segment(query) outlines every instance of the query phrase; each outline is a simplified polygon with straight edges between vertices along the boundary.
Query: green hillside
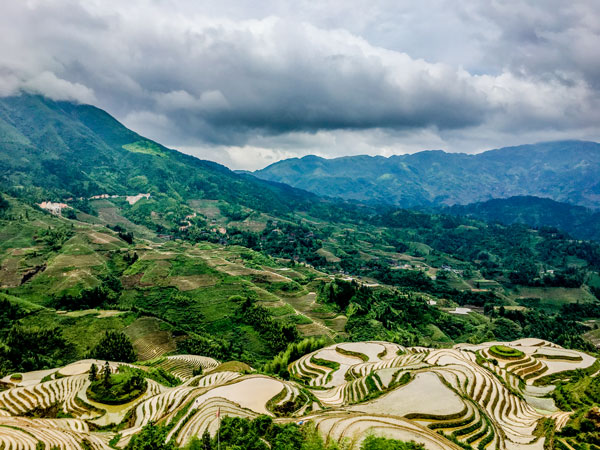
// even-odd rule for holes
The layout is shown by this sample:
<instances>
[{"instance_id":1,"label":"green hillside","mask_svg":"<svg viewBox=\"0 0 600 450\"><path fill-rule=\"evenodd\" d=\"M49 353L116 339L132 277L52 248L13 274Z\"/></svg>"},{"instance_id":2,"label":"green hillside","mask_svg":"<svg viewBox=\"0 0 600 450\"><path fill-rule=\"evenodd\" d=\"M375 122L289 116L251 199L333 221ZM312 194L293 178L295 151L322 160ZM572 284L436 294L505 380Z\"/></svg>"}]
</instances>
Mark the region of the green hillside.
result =
<instances>
[{"instance_id":1,"label":"green hillside","mask_svg":"<svg viewBox=\"0 0 600 450\"><path fill-rule=\"evenodd\" d=\"M554 201L550 199L528 196L522 197L513 197L506 199L497 199L466 205L456 205L440 210L444 213L470 217L488 222L499 222L505 224L511 224L520 223L539 228L545 226L554 227L567 232L579 239L585 239L600 240L600 214L584 207Z\"/></svg>"},{"instance_id":2,"label":"green hillside","mask_svg":"<svg viewBox=\"0 0 600 450\"><path fill-rule=\"evenodd\" d=\"M197 198L220 199L261 210L288 212L299 203L316 198L285 186L258 181L252 177L238 175L215 163L201 160L169 149L142 137L125 127L104 111L92 106L52 101L42 97L23 94L16 97L0 98L0 184L5 191L37 200L60 200L71 197L89 197L103 194L126 195L149 192L162 199L166 197L180 201Z\"/></svg>"}]
</instances>

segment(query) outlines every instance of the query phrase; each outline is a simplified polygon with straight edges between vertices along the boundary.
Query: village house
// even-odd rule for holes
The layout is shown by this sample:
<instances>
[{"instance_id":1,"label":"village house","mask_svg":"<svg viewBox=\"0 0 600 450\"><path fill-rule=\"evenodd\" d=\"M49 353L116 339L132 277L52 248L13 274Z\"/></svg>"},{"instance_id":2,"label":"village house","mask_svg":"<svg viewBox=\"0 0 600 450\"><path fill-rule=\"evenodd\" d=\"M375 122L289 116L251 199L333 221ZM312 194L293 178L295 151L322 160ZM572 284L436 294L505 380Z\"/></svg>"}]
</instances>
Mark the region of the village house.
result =
<instances>
[{"instance_id":1,"label":"village house","mask_svg":"<svg viewBox=\"0 0 600 450\"><path fill-rule=\"evenodd\" d=\"M41 208L51 213L57 215L61 215L63 209L70 208L67 204L63 203L59 203L49 202L44 201L37 205Z\"/></svg>"}]
</instances>

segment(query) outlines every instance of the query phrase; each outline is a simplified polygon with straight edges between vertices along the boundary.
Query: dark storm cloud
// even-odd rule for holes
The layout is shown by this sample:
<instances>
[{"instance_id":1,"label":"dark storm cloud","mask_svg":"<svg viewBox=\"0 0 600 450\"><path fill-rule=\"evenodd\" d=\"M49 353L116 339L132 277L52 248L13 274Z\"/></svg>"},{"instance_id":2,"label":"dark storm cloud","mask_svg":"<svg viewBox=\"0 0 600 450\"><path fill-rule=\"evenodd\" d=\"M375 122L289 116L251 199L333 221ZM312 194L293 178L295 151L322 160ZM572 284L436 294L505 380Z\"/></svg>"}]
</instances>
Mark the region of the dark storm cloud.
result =
<instances>
[{"instance_id":1,"label":"dark storm cloud","mask_svg":"<svg viewBox=\"0 0 600 450\"><path fill-rule=\"evenodd\" d=\"M390 1L264 2L229 1L217 2L168 1L132 2L55 0L5 3L0 14L0 96L24 90L41 93L50 97L94 103L108 110L133 128L168 145L184 147L234 165L242 164L239 154L244 150L263 160L313 152L326 155L401 152L430 146L470 150L488 139L490 148L508 136L526 139L551 136L587 137L599 118L599 8L593 1L489 2L431 0L419 3Z\"/></svg>"}]
</instances>

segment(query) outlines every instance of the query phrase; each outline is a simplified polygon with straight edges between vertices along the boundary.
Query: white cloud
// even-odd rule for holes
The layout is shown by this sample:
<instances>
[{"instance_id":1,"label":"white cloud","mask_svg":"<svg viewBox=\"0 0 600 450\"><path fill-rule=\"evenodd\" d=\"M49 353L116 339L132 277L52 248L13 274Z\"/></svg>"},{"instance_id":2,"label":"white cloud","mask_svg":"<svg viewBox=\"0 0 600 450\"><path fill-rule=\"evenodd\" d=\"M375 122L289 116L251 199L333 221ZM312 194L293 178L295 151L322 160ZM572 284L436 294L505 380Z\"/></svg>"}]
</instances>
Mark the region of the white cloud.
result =
<instances>
[{"instance_id":1,"label":"white cloud","mask_svg":"<svg viewBox=\"0 0 600 450\"><path fill-rule=\"evenodd\" d=\"M45 71L30 79L20 83L20 88L30 93L41 94L53 100L60 100L71 101L79 103L86 103L90 104L95 102L96 100L93 90L79 83L73 83L57 77L53 72Z\"/></svg>"},{"instance_id":2,"label":"white cloud","mask_svg":"<svg viewBox=\"0 0 600 450\"><path fill-rule=\"evenodd\" d=\"M248 0L182 1L53 0L8 3L0 16L0 95L10 95L20 88L56 99L97 103L137 131L169 146L204 155L237 168L263 166L278 158L313 153L328 156L363 153L388 155L432 148L469 151L531 140L545 140L551 136L576 138L591 137L600 117L600 61L595 50L600 44L600 5L592 0L533 2L522 0L511 2L428 0L418 3L387 0L266 1L259 4Z\"/></svg>"}]
</instances>

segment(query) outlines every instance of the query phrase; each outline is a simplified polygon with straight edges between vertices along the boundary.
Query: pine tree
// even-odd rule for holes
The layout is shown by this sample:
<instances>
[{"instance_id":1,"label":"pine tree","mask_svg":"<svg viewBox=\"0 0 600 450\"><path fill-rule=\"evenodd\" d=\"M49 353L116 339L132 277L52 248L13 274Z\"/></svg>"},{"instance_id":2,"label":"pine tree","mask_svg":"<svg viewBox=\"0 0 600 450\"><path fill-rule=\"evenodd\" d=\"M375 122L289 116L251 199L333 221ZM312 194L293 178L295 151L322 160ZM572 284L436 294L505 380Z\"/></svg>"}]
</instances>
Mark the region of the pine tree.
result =
<instances>
[{"instance_id":1,"label":"pine tree","mask_svg":"<svg viewBox=\"0 0 600 450\"><path fill-rule=\"evenodd\" d=\"M97 366L93 363L90 368L89 374L89 378L90 382L94 382L96 380L98 372L98 370Z\"/></svg>"},{"instance_id":2,"label":"pine tree","mask_svg":"<svg viewBox=\"0 0 600 450\"><path fill-rule=\"evenodd\" d=\"M111 368L107 360L106 362L103 369L103 378L104 384L108 386L110 383Z\"/></svg>"}]
</instances>

